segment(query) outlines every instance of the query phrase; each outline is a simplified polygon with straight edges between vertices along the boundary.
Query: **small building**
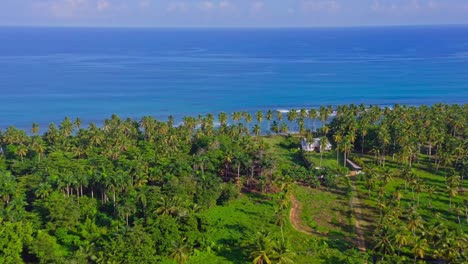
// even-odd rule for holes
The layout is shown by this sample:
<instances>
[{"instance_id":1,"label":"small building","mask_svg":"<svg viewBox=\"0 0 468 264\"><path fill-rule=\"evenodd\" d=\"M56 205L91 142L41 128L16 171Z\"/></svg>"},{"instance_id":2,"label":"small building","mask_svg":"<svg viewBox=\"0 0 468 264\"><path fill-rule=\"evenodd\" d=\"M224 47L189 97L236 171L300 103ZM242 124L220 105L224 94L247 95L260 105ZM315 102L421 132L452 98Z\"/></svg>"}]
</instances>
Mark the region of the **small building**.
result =
<instances>
[{"instance_id":1,"label":"small building","mask_svg":"<svg viewBox=\"0 0 468 264\"><path fill-rule=\"evenodd\" d=\"M360 174L362 170L362 167L361 167L349 159L346 159L346 162L347 166L351 171L351 175L353 175Z\"/></svg>"},{"instance_id":2,"label":"small building","mask_svg":"<svg viewBox=\"0 0 468 264\"><path fill-rule=\"evenodd\" d=\"M320 152L320 138L315 138L314 137L313 142L308 142L306 138L302 138L301 141L301 146L302 150L310 152L313 151ZM330 151L332 148L332 146L328 141L324 149L322 150L326 151Z\"/></svg>"}]
</instances>

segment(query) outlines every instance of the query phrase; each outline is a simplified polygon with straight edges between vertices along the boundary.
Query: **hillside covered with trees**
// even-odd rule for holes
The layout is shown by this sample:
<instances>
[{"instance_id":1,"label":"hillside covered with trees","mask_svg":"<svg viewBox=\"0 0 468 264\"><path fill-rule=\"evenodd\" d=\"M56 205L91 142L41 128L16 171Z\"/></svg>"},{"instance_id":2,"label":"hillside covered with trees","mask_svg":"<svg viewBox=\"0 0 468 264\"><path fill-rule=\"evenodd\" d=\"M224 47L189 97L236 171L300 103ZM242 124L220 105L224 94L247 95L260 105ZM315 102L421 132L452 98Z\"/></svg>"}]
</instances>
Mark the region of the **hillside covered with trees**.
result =
<instances>
[{"instance_id":1,"label":"hillside covered with trees","mask_svg":"<svg viewBox=\"0 0 468 264\"><path fill-rule=\"evenodd\" d=\"M123 119L115 115L100 125L92 124L83 129L80 119L65 118L59 125L51 124L45 129L33 123L30 132L11 127L0 132L0 263L251 263L358 263L377 261L384 263L406 263L410 261L442 261L448 263L461 263L468 260L468 200L466 178L468 170L468 105L437 105L420 107L396 105L390 108L349 105L306 110L241 112L184 118L180 125L170 116L167 122L144 116L141 120ZM298 149L300 138L312 139L318 137L334 146L331 152L304 153ZM350 177L345 164L348 158L363 167L363 173ZM296 206L299 210L296 224L291 216Z\"/></svg>"}]
</instances>

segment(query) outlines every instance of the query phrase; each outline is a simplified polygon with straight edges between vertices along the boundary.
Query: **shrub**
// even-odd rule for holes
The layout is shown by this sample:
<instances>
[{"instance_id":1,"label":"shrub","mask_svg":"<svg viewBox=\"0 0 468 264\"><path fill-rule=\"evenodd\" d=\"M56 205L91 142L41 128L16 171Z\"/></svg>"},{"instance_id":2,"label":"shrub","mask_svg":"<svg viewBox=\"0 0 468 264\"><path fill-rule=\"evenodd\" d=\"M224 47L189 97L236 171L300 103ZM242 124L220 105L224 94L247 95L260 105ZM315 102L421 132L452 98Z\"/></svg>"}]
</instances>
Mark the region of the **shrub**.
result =
<instances>
[{"instance_id":1,"label":"shrub","mask_svg":"<svg viewBox=\"0 0 468 264\"><path fill-rule=\"evenodd\" d=\"M220 197L218 198L217 203L219 205L223 205L227 203L232 200L237 199L239 196L239 189L235 184L231 183L228 183L223 186Z\"/></svg>"}]
</instances>

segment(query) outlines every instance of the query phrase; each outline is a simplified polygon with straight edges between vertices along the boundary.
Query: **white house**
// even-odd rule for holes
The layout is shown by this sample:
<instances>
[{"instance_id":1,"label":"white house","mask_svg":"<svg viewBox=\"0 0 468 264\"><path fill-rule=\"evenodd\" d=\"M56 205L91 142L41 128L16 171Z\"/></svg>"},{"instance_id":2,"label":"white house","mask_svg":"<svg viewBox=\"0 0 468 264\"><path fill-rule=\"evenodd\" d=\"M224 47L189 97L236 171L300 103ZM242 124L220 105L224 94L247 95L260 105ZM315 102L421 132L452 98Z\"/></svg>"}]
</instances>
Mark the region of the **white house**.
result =
<instances>
[{"instance_id":1,"label":"white house","mask_svg":"<svg viewBox=\"0 0 468 264\"><path fill-rule=\"evenodd\" d=\"M301 141L301 146L302 150L307 151L315 151L320 152L320 138L315 138L314 137L313 142L309 143L306 138L302 138ZM330 151L332 148L332 146L328 141L324 149L326 151Z\"/></svg>"}]
</instances>

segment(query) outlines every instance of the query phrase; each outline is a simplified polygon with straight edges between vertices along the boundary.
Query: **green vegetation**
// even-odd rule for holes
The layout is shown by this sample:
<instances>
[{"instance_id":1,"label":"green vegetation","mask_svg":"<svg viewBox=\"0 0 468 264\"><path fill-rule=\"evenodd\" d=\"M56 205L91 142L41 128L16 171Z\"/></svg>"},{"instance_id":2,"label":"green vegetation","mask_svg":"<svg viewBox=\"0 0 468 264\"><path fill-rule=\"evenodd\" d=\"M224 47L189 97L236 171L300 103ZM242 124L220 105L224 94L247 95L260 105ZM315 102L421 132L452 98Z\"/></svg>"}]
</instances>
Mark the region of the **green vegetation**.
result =
<instances>
[{"instance_id":1,"label":"green vegetation","mask_svg":"<svg viewBox=\"0 0 468 264\"><path fill-rule=\"evenodd\" d=\"M30 134L12 127L0 132L0 263L270 263L360 263L374 259L384 262L441 261L460 263L468 259L466 174L468 170L468 106L450 105L411 107L395 105L394 109L348 105L338 107L336 116L327 124L333 108L291 110L284 118L279 112L218 114L220 127L214 127L215 116L185 117L182 125L176 127L172 117L165 123L146 116L140 120L122 119L115 115L105 121L101 127L92 124L86 129L81 127L81 120L64 119L59 126L51 124L42 135L38 124L33 124ZM330 141L334 146L333 152L303 153L299 148L299 139L320 137L322 142ZM349 158L364 168L363 173L349 178L345 162ZM259 136L266 123L274 135ZM290 128L297 127L299 134L284 135ZM323 125L316 131L318 121Z\"/></svg>"}]
</instances>

